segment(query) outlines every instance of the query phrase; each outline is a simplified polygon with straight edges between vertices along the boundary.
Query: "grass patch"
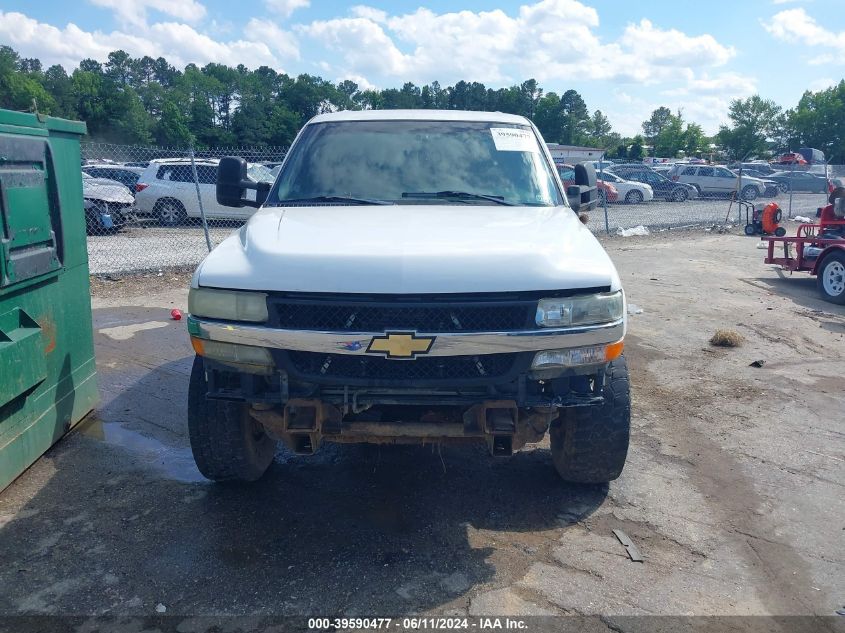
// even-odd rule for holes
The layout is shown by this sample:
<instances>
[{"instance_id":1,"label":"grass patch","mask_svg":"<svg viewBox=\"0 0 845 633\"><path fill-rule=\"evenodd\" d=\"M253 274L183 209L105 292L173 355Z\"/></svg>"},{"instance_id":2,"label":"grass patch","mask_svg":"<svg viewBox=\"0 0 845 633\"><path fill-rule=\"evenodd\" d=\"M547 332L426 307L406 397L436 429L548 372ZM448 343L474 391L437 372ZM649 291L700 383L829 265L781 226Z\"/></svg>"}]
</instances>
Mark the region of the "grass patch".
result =
<instances>
[{"instance_id":1,"label":"grass patch","mask_svg":"<svg viewBox=\"0 0 845 633\"><path fill-rule=\"evenodd\" d=\"M710 344L719 347L739 347L742 343L744 339L739 333L733 330L723 329L718 329L710 339Z\"/></svg>"}]
</instances>

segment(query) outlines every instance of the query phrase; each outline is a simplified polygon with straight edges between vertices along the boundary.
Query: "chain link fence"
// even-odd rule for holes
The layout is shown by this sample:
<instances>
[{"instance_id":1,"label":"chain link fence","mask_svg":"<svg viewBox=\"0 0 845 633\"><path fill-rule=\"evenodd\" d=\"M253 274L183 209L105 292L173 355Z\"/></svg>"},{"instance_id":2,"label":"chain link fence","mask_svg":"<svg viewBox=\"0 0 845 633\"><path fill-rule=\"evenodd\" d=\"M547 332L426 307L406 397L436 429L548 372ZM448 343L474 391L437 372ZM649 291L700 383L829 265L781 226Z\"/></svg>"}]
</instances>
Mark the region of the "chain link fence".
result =
<instances>
[{"instance_id":1,"label":"chain link fence","mask_svg":"<svg viewBox=\"0 0 845 633\"><path fill-rule=\"evenodd\" d=\"M250 179L272 182L286 153L284 147L222 147L207 149L129 146L102 143L82 143L83 194L85 207L90 272L97 275L147 271L196 266L210 249L238 228L255 210L247 207L240 209L224 207L217 203L215 186L218 160L225 156L241 156L248 161Z\"/></svg>"},{"instance_id":2,"label":"chain link fence","mask_svg":"<svg viewBox=\"0 0 845 633\"><path fill-rule=\"evenodd\" d=\"M96 276L195 267L212 248L242 225L255 210L249 207L237 209L217 204L215 186L218 159L224 156L241 156L249 162L249 178L273 182L287 150L282 147L223 147L208 149L145 147L97 143L82 143L83 194L85 203L90 272ZM634 175L614 166L602 164L599 172L617 192L606 196L606 204L590 212L588 226L597 234L625 234L642 226L653 232L678 228L746 223L743 210L726 196L705 196L683 200L675 200L654 188L654 200L648 200L638 195ZM758 208L771 200L779 204L787 218L815 218L817 208L826 204L827 190L821 191L818 183L805 182L796 172L786 187L771 188L769 194L754 201ZM845 185L845 165L829 166L828 172L834 184Z\"/></svg>"}]
</instances>

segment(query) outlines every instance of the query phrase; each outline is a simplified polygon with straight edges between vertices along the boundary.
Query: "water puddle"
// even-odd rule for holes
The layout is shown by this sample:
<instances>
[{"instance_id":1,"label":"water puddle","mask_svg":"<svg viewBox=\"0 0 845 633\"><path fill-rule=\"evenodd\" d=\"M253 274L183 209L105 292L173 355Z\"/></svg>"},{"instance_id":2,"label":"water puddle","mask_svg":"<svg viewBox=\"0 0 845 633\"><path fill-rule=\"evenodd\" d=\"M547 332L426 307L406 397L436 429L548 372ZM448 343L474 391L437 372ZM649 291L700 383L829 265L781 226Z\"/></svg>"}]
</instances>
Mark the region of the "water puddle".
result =
<instances>
[{"instance_id":1,"label":"water puddle","mask_svg":"<svg viewBox=\"0 0 845 633\"><path fill-rule=\"evenodd\" d=\"M170 324L165 321L148 321L148 322L114 326L110 327L103 327L98 330L99 333L115 340L121 341L131 339L138 332L166 327Z\"/></svg>"},{"instance_id":2,"label":"water puddle","mask_svg":"<svg viewBox=\"0 0 845 633\"><path fill-rule=\"evenodd\" d=\"M126 450L134 455L137 461L158 471L168 479L184 483L208 482L196 468L190 448L179 448L166 445L154 438L126 428L115 422L105 422L94 416L77 426L77 431L86 436Z\"/></svg>"}]
</instances>

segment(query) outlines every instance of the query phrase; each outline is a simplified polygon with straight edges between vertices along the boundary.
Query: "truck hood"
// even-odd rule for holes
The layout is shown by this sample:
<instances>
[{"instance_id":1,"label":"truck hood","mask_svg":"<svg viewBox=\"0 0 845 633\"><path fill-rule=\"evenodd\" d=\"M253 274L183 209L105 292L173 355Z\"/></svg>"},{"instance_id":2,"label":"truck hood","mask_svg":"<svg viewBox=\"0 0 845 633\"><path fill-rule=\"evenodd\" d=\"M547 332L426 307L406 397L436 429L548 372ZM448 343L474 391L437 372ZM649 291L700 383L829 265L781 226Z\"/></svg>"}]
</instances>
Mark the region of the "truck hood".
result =
<instances>
[{"instance_id":1,"label":"truck hood","mask_svg":"<svg viewBox=\"0 0 845 633\"><path fill-rule=\"evenodd\" d=\"M568 207L497 207L469 205L392 205L265 208L256 213L240 230L232 234L208 255L195 273L193 285L222 288L299 292L403 294L497 292L605 287L620 288L620 281L613 263L593 235Z\"/></svg>"}]
</instances>

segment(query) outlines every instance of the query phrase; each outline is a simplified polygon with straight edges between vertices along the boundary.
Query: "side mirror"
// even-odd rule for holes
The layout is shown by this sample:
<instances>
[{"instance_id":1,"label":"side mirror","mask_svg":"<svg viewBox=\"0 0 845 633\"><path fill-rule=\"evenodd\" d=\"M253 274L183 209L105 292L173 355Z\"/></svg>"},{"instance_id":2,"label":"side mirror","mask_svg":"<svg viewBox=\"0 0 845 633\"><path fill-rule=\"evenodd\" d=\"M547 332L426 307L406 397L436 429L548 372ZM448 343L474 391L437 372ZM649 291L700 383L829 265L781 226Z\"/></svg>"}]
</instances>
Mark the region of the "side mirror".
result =
<instances>
[{"instance_id":1,"label":"side mirror","mask_svg":"<svg viewBox=\"0 0 845 633\"><path fill-rule=\"evenodd\" d=\"M241 157L225 157L220 160L217 173L216 192L217 202L224 206L239 208L245 206L258 208L265 202L270 190L271 184L266 182L254 182L248 179L247 172L247 162ZM244 194L247 189L256 191L256 197L255 201L244 198Z\"/></svg>"},{"instance_id":2,"label":"side mirror","mask_svg":"<svg viewBox=\"0 0 845 633\"><path fill-rule=\"evenodd\" d=\"M566 195L570 206L576 213L580 210L581 202L581 187L577 185L571 185L566 188Z\"/></svg>"},{"instance_id":3,"label":"side mirror","mask_svg":"<svg viewBox=\"0 0 845 633\"><path fill-rule=\"evenodd\" d=\"M589 163L580 163L575 165L575 182L580 188L580 210L588 211L596 207L598 202L597 183L597 179L595 169L593 165Z\"/></svg>"}]
</instances>

